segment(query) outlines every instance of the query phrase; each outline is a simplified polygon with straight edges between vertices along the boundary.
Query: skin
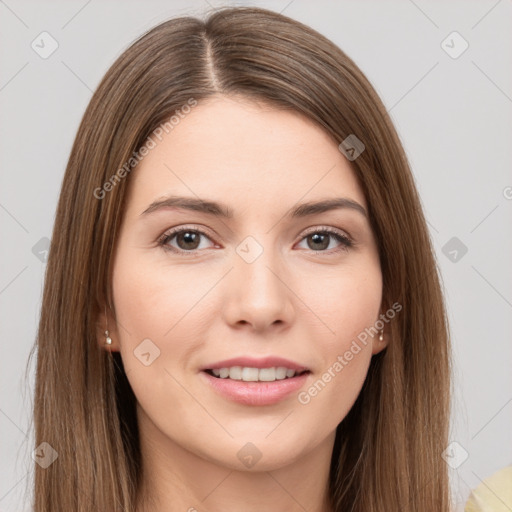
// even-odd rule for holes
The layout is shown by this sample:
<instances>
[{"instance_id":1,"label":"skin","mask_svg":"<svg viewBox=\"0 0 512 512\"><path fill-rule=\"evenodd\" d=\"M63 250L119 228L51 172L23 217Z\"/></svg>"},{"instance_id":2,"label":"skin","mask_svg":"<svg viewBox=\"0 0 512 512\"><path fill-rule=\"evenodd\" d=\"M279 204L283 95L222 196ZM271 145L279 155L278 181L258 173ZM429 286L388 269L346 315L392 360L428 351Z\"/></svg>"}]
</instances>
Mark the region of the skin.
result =
<instances>
[{"instance_id":1,"label":"skin","mask_svg":"<svg viewBox=\"0 0 512 512\"><path fill-rule=\"evenodd\" d=\"M237 356L280 356L305 365L312 371L302 389L306 390L351 347L358 334L374 324L381 312L382 276L376 243L368 219L355 209L344 208L290 220L285 212L301 203L339 197L352 199L367 209L365 197L348 162L335 143L321 128L296 112L280 110L244 99L219 96L199 104L148 154L131 175L130 191L116 249L112 280L115 315L108 318L113 345L106 349L121 352L127 375L136 397L144 469L143 494L155 497L151 505L139 504L138 511L149 509L156 511L328 511L327 486L336 426L343 420L361 390L372 356L387 344L376 336L307 404L300 404L296 392L274 405L256 406L238 404L216 393L200 378L199 369L206 364ZM169 206L145 215L148 205L170 194L212 200L226 204L233 213L232 220ZM173 227L205 230L197 247L177 236L166 242L178 252L167 251L157 241ZM256 260L248 264L235 250L248 235L254 238L264 250ZM329 227L350 238L355 244L347 249L334 237L327 237L325 245L312 245L310 235ZM133 354L143 339L150 339L161 353L147 367ZM252 468L245 467L236 454L248 441L257 447L262 457ZM103 331L106 318L100 318Z\"/></svg>"}]
</instances>

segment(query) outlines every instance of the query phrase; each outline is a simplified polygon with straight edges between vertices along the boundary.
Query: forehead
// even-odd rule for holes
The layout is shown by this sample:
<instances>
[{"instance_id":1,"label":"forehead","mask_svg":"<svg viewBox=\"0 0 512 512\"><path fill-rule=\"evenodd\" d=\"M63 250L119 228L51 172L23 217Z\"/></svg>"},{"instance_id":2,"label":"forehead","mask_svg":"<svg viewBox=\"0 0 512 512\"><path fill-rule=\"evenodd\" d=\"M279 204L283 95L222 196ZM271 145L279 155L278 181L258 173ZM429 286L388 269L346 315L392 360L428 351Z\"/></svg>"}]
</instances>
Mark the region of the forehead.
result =
<instances>
[{"instance_id":1,"label":"forehead","mask_svg":"<svg viewBox=\"0 0 512 512\"><path fill-rule=\"evenodd\" d=\"M145 204L167 194L178 194L218 200L230 204L235 212L256 203L260 210L289 207L300 200L311 201L320 198L341 196L349 197L365 206L365 199L352 168L330 136L317 125L299 113L243 99L216 97L196 105L188 114L182 115L169 133L164 133L149 152L132 172L131 181L130 206L141 212Z\"/></svg>"}]
</instances>

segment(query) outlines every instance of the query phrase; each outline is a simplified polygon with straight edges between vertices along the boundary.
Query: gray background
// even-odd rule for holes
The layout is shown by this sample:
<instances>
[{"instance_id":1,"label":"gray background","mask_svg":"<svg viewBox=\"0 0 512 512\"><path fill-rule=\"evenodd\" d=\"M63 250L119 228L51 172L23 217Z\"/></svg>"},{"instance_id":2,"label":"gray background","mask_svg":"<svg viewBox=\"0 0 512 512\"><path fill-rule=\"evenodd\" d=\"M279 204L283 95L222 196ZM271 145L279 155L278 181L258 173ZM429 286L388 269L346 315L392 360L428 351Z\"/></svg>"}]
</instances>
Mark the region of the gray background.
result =
<instances>
[{"instance_id":1,"label":"gray background","mask_svg":"<svg viewBox=\"0 0 512 512\"><path fill-rule=\"evenodd\" d=\"M512 34L512 4L510 0L470 2L411 0L373 2L278 0L242 3L267 7L308 24L330 38L352 57L371 80L390 112L407 151L424 206L443 278L453 337L455 369L453 422L449 455L457 510L461 510L470 488L500 468L512 463L512 346L510 342L512 327L512 238L510 232L512 209L511 143L512 139ZM1 247L0 292L2 356L0 360L0 512L30 510L23 496L32 474L30 418L32 404L33 368L25 385L24 369L37 327L44 271L45 239L50 237L62 177L78 124L93 91L112 62L138 35L159 22L180 14L201 15L211 7L227 4L213 1L84 1L38 2L0 0L0 163L0 225ZM56 51L44 60L30 45L45 30L59 43ZM451 32L457 31L470 47L455 59L465 43Z\"/></svg>"}]
</instances>

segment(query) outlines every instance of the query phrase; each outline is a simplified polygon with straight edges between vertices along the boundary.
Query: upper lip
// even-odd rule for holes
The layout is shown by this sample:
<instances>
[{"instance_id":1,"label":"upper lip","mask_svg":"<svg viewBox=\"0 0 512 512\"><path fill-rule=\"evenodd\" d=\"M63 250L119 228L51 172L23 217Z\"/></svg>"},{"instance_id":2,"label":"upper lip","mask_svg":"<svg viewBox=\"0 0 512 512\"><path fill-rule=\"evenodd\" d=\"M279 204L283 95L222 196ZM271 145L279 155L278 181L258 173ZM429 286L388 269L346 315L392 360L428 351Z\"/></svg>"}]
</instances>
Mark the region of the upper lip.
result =
<instances>
[{"instance_id":1,"label":"upper lip","mask_svg":"<svg viewBox=\"0 0 512 512\"><path fill-rule=\"evenodd\" d=\"M300 372L309 369L305 366L284 358L273 356L269 356L262 358L257 358L246 356L242 356L212 363L201 368L201 370L207 370L225 368L236 366L258 368L286 367L288 369L292 369Z\"/></svg>"}]
</instances>

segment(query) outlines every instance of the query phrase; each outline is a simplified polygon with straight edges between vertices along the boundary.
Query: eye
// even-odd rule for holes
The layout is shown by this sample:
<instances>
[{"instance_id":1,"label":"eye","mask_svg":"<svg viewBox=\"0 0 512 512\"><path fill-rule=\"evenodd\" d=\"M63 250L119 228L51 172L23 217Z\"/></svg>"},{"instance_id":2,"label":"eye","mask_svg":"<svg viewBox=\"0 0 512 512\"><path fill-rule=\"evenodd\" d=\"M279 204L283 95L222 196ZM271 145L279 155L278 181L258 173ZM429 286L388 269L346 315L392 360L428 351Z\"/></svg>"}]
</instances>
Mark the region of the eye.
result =
<instances>
[{"instance_id":1,"label":"eye","mask_svg":"<svg viewBox=\"0 0 512 512\"><path fill-rule=\"evenodd\" d=\"M208 248L208 244L203 244L203 237L211 242L211 240L205 232L197 228L191 229L193 228L180 227L164 234L160 239L158 243L166 249L172 251L185 253L186 252L191 252L202 249ZM212 241L211 248L214 245Z\"/></svg>"},{"instance_id":2,"label":"eye","mask_svg":"<svg viewBox=\"0 0 512 512\"><path fill-rule=\"evenodd\" d=\"M331 228L326 227L321 229L317 228L309 233L301 240L301 244L304 240L307 244L307 248L317 252L337 252L342 250L346 251L353 246L352 240L340 232Z\"/></svg>"}]
</instances>

